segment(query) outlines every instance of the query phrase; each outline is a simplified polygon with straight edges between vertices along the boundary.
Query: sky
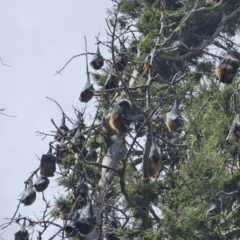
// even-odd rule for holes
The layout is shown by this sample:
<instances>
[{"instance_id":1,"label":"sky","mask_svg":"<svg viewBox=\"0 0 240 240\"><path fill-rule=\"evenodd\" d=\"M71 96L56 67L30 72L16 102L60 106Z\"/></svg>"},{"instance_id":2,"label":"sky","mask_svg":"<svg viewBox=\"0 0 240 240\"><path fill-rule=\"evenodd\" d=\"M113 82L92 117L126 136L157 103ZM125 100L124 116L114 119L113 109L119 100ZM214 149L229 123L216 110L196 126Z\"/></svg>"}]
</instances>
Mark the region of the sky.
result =
<instances>
[{"instance_id":1,"label":"sky","mask_svg":"<svg viewBox=\"0 0 240 240\"><path fill-rule=\"evenodd\" d=\"M84 38L86 34L89 52L96 52L96 37L100 31L100 40L106 40L106 27L107 9L112 6L111 0L90 0L86 1L76 0L67 1L59 0L50 0L32 1L28 0L14 1L5 1L1 0L0 17L1 42L0 49L0 57L4 63L13 66L9 67L0 64L0 109L5 108L4 113L17 117L12 118L0 115L0 138L1 142L0 161L0 188L1 192L0 203L0 224L6 222L5 218L12 217L18 204L21 193L24 189L24 182L39 165L38 157L48 151L48 143L52 138L43 139L36 135L36 131L49 133L55 129L50 120L52 117L58 126L62 117L61 111L55 103L45 98L51 97L58 102L69 117L75 118L72 105L80 109L86 106L78 100L80 92L86 81L86 72L85 57L75 58L60 75L53 76L56 71L61 69L68 60L73 56L84 52ZM23 216L32 217L45 209L41 196L38 192L36 201L31 206L25 207L21 204L19 211ZM65 191L57 188L54 178L49 178L50 184L45 191L46 198L53 204L52 196ZM14 233L20 229L19 225L14 223L0 234L1 239L13 239ZM43 238L47 239L56 232L56 228L47 231ZM90 114L95 101L93 98L88 104L88 110ZM102 55L107 56L107 49L100 47ZM67 122L67 126L71 127L71 123ZM35 233L32 239L36 239Z\"/></svg>"}]
</instances>

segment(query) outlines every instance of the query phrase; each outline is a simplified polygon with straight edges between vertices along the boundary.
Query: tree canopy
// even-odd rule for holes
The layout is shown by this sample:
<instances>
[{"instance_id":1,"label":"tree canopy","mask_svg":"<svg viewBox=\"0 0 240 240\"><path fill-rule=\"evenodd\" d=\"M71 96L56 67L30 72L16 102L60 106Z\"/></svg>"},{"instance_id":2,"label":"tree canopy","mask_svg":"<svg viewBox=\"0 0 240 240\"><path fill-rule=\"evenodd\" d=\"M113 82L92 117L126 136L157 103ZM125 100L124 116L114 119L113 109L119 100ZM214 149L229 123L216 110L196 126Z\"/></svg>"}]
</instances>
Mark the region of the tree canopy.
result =
<instances>
[{"instance_id":1,"label":"tree canopy","mask_svg":"<svg viewBox=\"0 0 240 240\"><path fill-rule=\"evenodd\" d=\"M66 238L90 240L95 239L113 240L120 239L238 239L240 235L239 218L240 180L239 151L240 137L238 72L240 57L240 45L239 41L240 25L240 6L238 0L212 0L206 1L174 0L114 0L112 8L108 10L106 25L108 41L103 41L97 36L97 53L89 53L85 44L86 52L79 55L86 58L86 84L80 93L79 100L90 106L93 98L97 101L90 123L85 117L85 111L75 109L76 121L72 120L74 116L67 116L62 109L63 119L59 127L52 121L57 133L50 137L50 151L41 157L41 165L26 180L26 186L14 216L10 218L1 226L3 230L14 222L24 222L23 232L34 227L38 232L38 239L44 239L44 232L49 227L56 228L56 234L49 239ZM33 219L17 214L20 203L27 205L34 204L35 193L44 191L48 186L48 178L57 175L58 184L66 189L60 196L55 196L54 207L50 207L47 200L43 215ZM111 60L101 55L101 47L109 48ZM71 59L57 73L61 73L76 56ZM46 137L52 135L41 133Z\"/></svg>"}]
</instances>

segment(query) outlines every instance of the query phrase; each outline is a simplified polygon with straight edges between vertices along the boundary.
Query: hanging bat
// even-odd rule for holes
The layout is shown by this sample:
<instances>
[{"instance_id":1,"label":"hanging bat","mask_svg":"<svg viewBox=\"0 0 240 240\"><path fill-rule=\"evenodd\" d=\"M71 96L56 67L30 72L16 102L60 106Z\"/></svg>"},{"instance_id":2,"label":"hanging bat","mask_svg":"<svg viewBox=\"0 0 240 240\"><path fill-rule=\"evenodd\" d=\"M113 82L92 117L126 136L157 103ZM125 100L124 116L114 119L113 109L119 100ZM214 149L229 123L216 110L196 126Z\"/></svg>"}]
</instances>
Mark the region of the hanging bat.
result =
<instances>
[{"instance_id":1,"label":"hanging bat","mask_svg":"<svg viewBox=\"0 0 240 240\"><path fill-rule=\"evenodd\" d=\"M118 86L119 80L118 76L113 73L109 75L106 81L104 86L106 90L113 89L117 88Z\"/></svg>"},{"instance_id":2,"label":"hanging bat","mask_svg":"<svg viewBox=\"0 0 240 240\"><path fill-rule=\"evenodd\" d=\"M233 79L236 75L239 67L239 61L235 58L232 56L228 54L222 60L216 70L216 79L223 83L230 84L232 83Z\"/></svg>"},{"instance_id":3,"label":"hanging bat","mask_svg":"<svg viewBox=\"0 0 240 240\"><path fill-rule=\"evenodd\" d=\"M76 132L74 136L71 140L71 141L73 144L68 143L68 147L70 152L73 153L73 154L78 152L78 149L81 150L85 141L85 138L83 134L82 135L81 127L79 126L77 131ZM83 154L84 158L87 156L88 152L85 148L83 151Z\"/></svg>"},{"instance_id":4,"label":"hanging bat","mask_svg":"<svg viewBox=\"0 0 240 240\"><path fill-rule=\"evenodd\" d=\"M43 154L41 158L40 169L40 174L46 177L53 177L56 169L56 165L57 159L52 153L52 149L51 144L49 150L47 154Z\"/></svg>"},{"instance_id":5,"label":"hanging bat","mask_svg":"<svg viewBox=\"0 0 240 240\"><path fill-rule=\"evenodd\" d=\"M38 235L37 240L42 240L41 233L42 232L38 231Z\"/></svg>"},{"instance_id":6,"label":"hanging bat","mask_svg":"<svg viewBox=\"0 0 240 240\"><path fill-rule=\"evenodd\" d=\"M77 111L77 115L76 113L77 119L74 124L71 130L69 131L67 136L71 139L75 134L77 131L79 127L81 131L85 126L83 117L83 113L82 113L79 111Z\"/></svg>"},{"instance_id":7,"label":"hanging bat","mask_svg":"<svg viewBox=\"0 0 240 240\"><path fill-rule=\"evenodd\" d=\"M61 132L62 133L64 134L65 132L69 131L69 130L65 123L65 117L64 114L61 122L61 123L59 127L59 129ZM63 137L62 134L58 133L60 132L58 131L55 135L54 139L60 141L61 138Z\"/></svg>"},{"instance_id":8,"label":"hanging bat","mask_svg":"<svg viewBox=\"0 0 240 240\"><path fill-rule=\"evenodd\" d=\"M160 0L155 0L153 4L154 7L159 8L161 5Z\"/></svg>"},{"instance_id":9,"label":"hanging bat","mask_svg":"<svg viewBox=\"0 0 240 240\"><path fill-rule=\"evenodd\" d=\"M79 215L78 210L76 210L72 219L70 222L70 223L67 224L64 230L66 234L67 237L70 238L74 238L78 236L79 234L79 232L77 228L76 223L75 223L78 218L79 220Z\"/></svg>"},{"instance_id":10,"label":"hanging bat","mask_svg":"<svg viewBox=\"0 0 240 240\"><path fill-rule=\"evenodd\" d=\"M141 137L142 137L146 135L146 127L144 127L140 132L139 130L142 125L144 121L144 118L141 119L140 119L136 122L135 123L135 130L140 138Z\"/></svg>"},{"instance_id":11,"label":"hanging bat","mask_svg":"<svg viewBox=\"0 0 240 240\"><path fill-rule=\"evenodd\" d=\"M215 203L217 204L213 203L210 205L209 206L206 213L206 216L211 217L209 216L214 216L218 214L222 211L222 204L223 206L222 200L220 197L217 202Z\"/></svg>"},{"instance_id":12,"label":"hanging bat","mask_svg":"<svg viewBox=\"0 0 240 240\"><path fill-rule=\"evenodd\" d=\"M122 42L120 39L120 50L118 54L116 56L115 63L116 61L116 66L119 72L123 71L125 69L128 63L128 57L126 49L124 45L124 39L122 39Z\"/></svg>"},{"instance_id":13,"label":"hanging bat","mask_svg":"<svg viewBox=\"0 0 240 240\"><path fill-rule=\"evenodd\" d=\"M121 77L123 82L128 86L131 78L131 74L130 76L126 71L124 71ZM120 83L121 85L122 87L122 82Z\"/></svg>"},{"instance_id":14,"label":"hanging bat","mask_svg":"<svg viewBox=\"0 0 240 240\"><path fill-rule=\"evenodd\" d=\"M28 183L28 185L26 189L23 193L20 200L22 204L23 203L26 206L28 206L35 202L36 197L36 193L33 187L33 185L32 178L31 178Z\"/></svg>"},{"instance_id":15,"label":"hanging bat","mask_svg":"<svg viewBox=\"0 0 240 240\"><path fill-rule=\"evenodd\" d=\"M78 209L81 208L86 204L89 191L89 189L86 183L84 178L82 177L80 177L78 182L76 186L75 188L74 186L74 190L73 199L76 200L77 200L76 206Z\"/></svg>"},{"instance_id":16,"label":"hanging bat","mask_svg":"<svg viewBox=\"0 0 240 240\"><path fill-rule=\"evenodd\" d=\"M56 144L56 156L58 160L58 163L61 163L61 159L62 160L70 154L69 148L68 147L65 143L65 141L63 137L60 142Z\"/></svg>"},{"instance_id":17,"label":"hanging bat","mask_svg":"<svg viewBox=\"0 0 240 240\"><path fill-rule=\"evenodd\" d=\"M145 58L143 66L143 70L147 75L149 72L149 70L151 67L152 75L156 75L158 67L158 63L159 63L157 58L155 56L153 59L152 64L150 64L152 56L150 54Z\"/></svg>"},{"instance_id":18,"label":"hanging bat","mask_svg":"<svg viewBox=\"0 0 240 240\"><path fill-rule=\"evenodd\" d=\"M38 179L36 181L33 186L35 191L38 192L42 192L48 187L49 183L49 179L47 177L40 175Z\"/></svg>"},{"instance_id":19,"label":"hanging bat","mask_svg":"<svg viewBox=\"0 0 240 240\"><path fill-rule=\"evenodd\" d=\"M97 49L96 52L93 57L90 63L90 65L93 69L97 70L101 69L104 64L104 60L102 56L101 55L99 48L99 45L97 45Z\"/></svg>"},{"instance_id":20,"label":"hanging bat","mask_svg":"<svg viewBox=\"0 0 240 240\"><path fill-rule=\"evenodd\" d=\"M29 240L28 230L27 232L26 227L26 221L24 218L24 221L22 225L21 230L19 230L19 231L15 233L15 240Z\"/></svg>"},{"instance_id":21,"label":"hanging bat","mask_svg":"<svg viewBox=\"0 0 240 240\"><path fill-rule=\"evenodd\" d=\"M91 233L95 228L95 224L96 224L94 215L92 205L90 202L87 202L85 206L81 209L77 211L79 211L79 217L75 222L77 228L81 236L85 236Z\"/></svg>"},{"instance_id":22,"label":"hanging bat","mask_svg":"<svg viewBox=\"0 0 240 240\"><path fill-rule=\"evenodd\" d=\"M163 129L163 124L162 126L163 120L163 115L162 117L161 112L159 109L153 116L152 120L153 122L153 128L158 135L162 135Z\"/></svg>"},{"instance_id":23,"label":"hanging bat","mask_svg":"<svg viewBox=\"0 0 240 240\"><path fill-rule=\"evenodd\" d=\"M132 118L130 110L131 110L131 105L129 101L125 99L123 100L122 100L115 105L110 117L109 124L111 128L112 129L120 133L126 133L129 129L129 125L131 124Z\"/></svg>"},{"instance_id":24,"label":"hanging bat","mask_svg":"<svg viewBox=\"0 0 240 240\"><path fill-rule=\"evenodd\" d=\"M144 59L143 70L144 72L148 74L150 66L151 55L150 54Z\"/></svg>"},{"instance_id":25,"label":"hanging bat","mask_svg":"<svg viewBox=\"0 0 240 240\"><path fill-rule=\"evenodd\" d=\"M107 115L103 117L102 122L103 130L106 135L112 135L116 134L116 130L111 127L110 124L109 119L110 121L111 113L108 113Z\"/></svg>"},{"instance_id":26,"label":"hanging bat","mask_svg":"<svg viewBox=\"0 0 240 240\"><path fill-rule=\"evenodd\" d=\"M97 158L98 156L96 151L94 150L90 152L89 152L87 156L86 155L86 160L89 161L93 162L97 162Z\"/></svg>"},{"instance_id":27,"label":"hanging bat","mask_svg":"<svg viewBox=\"0 0 240 240\"><path fill-rule=\"evenodd\" d=\"M162 156L159 152L156 145L155 138L153 135L151 150L150 148L149 159L149 176L152 177L157 177L159 174L161 170L162 166Z\"/></svg>"},{"instance_id":28,"label":"hanging bat","mask_svg":"<svg viewBox=\"0 0 240 240\"><path fill-rule=\"evenodd\" d=\"M182 122L181 117L179 113L178 104L177 100L176 99L174 105L171 110L171 111L167 113L167 117L166 124L170 132L178 133L181 132L180 127L182 126Z\"/></svg>"},{"instance_id":29,"label":"hanging bat","mask_svg":"<svg viewBox=\"0 0 240 240\"><path fill-rule=\"evenodd\" d=\"M79 196L81 198L79 199L86 200L87 197L89 192L89 189L86 183L85 184L85 179L82 177L80 177L76 186L74 189L74 197L76 200Z\"/></svg>"},{"instance_id":30,"label":"hanging bat","mask_svg":"<svg viewBox=\"0 0 240 240\"><path fill-rule=\"evenodd\" d=\"M85 102L86 103L91 100L94 94L94 90L96 89L93 88L93 84L91 84L90 79L88 67L87 54L86 57L86 69L87 77L87 81L80 94L79 99L81 102Z\"/></svg>"},{"instance_id":31,"label":"hanging bat","mask_svg":"<svg viewBox=\"0 0 240 240\"><path fill-rule=\"evenodd\" d=\"M116 231L117 228L118 230L118 225L116 219L114 217L110 216L108 218L107 224L107 228L108 232L106 233L105 234L103 240L119 240L119 239L116 235L115 231Z\"/></svg>"},{"instance_id":32,"label":"hanging bat","mask_svg":"<svg viewBox=\"0 0 240 240\"><path fill-rule=\"evenodd\" d=\"M88 72L87 77L87 81L85 85L80 94L79 99L81 102L85 102L86 103L91 100L94 94L94 90L96 89L93 88L93 84L91 84L89 74Z\"/></svg>"},{"instance_id":33,"label":"hanging bat","mask_svg":"<svg viewBox=\"0 0 240 240\"><path fill-rule=\"evenodd\" d=\"M231 127L227 137L226 139L227 143L229 140L232 141L240 143L240 123L238 114L237 113L234 119Z\"/></svg>"},{"instance_id":34,"label":"hanging bat","mask_svg":"<svg viewBox=\"0 0 240 240\"><path fill-rule=\"evenodd\" d=\"M240 141L240 125L235 125L233 130L234 140L234 141L239 143Z\"/></svg>"}]
</instances>

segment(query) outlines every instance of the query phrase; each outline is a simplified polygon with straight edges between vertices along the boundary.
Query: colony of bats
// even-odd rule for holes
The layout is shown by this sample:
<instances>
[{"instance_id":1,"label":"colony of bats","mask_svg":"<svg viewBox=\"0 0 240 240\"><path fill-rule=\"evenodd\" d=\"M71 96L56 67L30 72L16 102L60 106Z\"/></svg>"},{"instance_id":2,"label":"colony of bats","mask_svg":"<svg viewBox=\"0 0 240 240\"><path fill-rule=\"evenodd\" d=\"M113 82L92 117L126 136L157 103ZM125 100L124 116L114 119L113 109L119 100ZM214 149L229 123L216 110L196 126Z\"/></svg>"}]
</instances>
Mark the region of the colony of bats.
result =
<instances>
[{"instance_id":1,"label":"colony of bats","mask_svg":"<svg viewBox=\"0 0 240 240\"><path fill-rule=\"evenodd\" d=\"M33 204L37 196L37 192L42 192L46 190L49 184L49 178L54 176L57 164L62 164L65 157L79 153L87 161L97 162L98 156L96 151L90 151L85 147L87 139L83 131L86 127L84 122L80 116L71 130L66 125L64 114L62 120L54 138L56 142L55 146L50 144L48 153L42 155L39 168L40 174L33 184L33 177L26 184L26 188L21 197L20 202L26 206ZM181 116L180 100L176 97L168 113L163 114L160 108L156 110L151 119L153 132L152 141L149 157L149 178L157 180L165 164L174 165L174 156L169 156L175 154L174 149L170 151L170 147L164 141L165 132L171 133L174 137L169 141L173 144L179 144L184 137L183 124L183 119ZM85 236L91 233L97 226L95 217L93 211L93 206L89 196L89 190L87 184L87 180L79 175L79 182L73 187L72 194L72 198L75 205L74 213L72 217L66 216L61 216L63 220L67 220L64 230L66 237L73 238L79 236ZM103 118L101 124L102 131L106 135L114 135L118 133L126 135L130 132L142 137L146 135L146 129L142 126L145 120L143 117L133 121L132 110L132 105L130 100L126 98L122 99L120 98L114 102L114 106ZM122 39L120 42L120 47L115 57L115 67L112 68L107 78L104 86L106 90L116 89L118 91L120 80L127 68L129 60L128 54ZM238 71L239 65L239 61L232 53L228 53L222 59L216 70L216 79L225 84L231 84ZM90 80L89 70L87 64L87 80L85 85L80 93L79 100L84 103L89 102L94 96L95 90ZM158 65L162 63L157 56L148 55L144 61L142 67L142 72L148 75L150 68L153 75L157 74ZM113 232L119 227L119 223L110 215L105 226L112 231L104 235L104 240L113 240L118 239ZM226 140L240 141L240 123L237 114ZM100 70L104 65L104 59L100 52L99 46L97 46L97 51L90 62L90 66L95 70ZM207 209L206 216L213 216L220 212L222 208L222 200L220 198ZM26 221L24 220L21 230L15 234L15 240L28 240L28 233L26 229Z\"/></svg>"}]
</instances>

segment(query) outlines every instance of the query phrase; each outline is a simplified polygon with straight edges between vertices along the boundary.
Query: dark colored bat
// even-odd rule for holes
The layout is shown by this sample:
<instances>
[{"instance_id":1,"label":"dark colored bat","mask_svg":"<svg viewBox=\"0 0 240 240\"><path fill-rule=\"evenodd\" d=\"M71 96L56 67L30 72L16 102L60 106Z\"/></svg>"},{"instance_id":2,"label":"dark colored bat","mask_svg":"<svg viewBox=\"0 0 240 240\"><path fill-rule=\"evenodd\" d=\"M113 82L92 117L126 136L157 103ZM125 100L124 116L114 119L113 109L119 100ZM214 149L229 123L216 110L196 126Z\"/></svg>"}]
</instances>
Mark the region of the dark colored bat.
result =
<instances>
[{"instance_id":1,"label":"dark colored bat","mask_svg":"<svg viewBox=\"0 0 240 240\"><path fill-rule=\"evenodd\" d=\"M74 144L68 144L69 151L72 153L77 153L79 148L79 150L81 150L83 146L85 139L84 135L82 134L81 127L79 126L77 131L76 132L74 136L71 140L71 142ZM87 156L88 152L85 148L83 151L83 154L84 158Z\"/></svg>"},{"instance_id":2,"label":"dark colored bat","mask_svg":"<svg viewBox=\"0 0 240 240\"><path fill-rule=\"evenodd\" d=\"M94 94L94 90L96 89L93 88L93 84L91 84L90 79L88 68L87 57L86 55L86 66L87 80L85 85L82 90L80 94L79 99L81 102L85 102L86 103L91 100Z\"/></svg>"},{"instance_id":3,"label":"dark colored bat","mask_svg":"<svg viewBox=\"0 0 240 240\"><path fill-rule=\"evenodd\" d=\"M26 221L24 218L24 221L22 225L21 230L19 230L19 231L15 233L15 240L29 240L28 230L27 232L26 227Z\"/></svg>"},{"instance_id":4,"label":"dark colored bat","mask_svg":"<svg viewBox=\"0 0 240 240\"><path fill-rule=\"evenodd\" d=\"M239 61L235 58L232 56L228 54L229 55L226 55L220 63L216 70L216 79L223 83L230 84L232 83L233 79L236 75L239 67Z\"/></svg>"},{"instance_id":5,"label":"dark colored bat","mask_svg":"<svg viewBox=\"0 0 240 240\"><path fill-rule=\"evenodd\" d=\"M227 137L226 139L227 143L229 140L232 141L239 143L240 143L240 123L238 114L237 113L233 121L232 125L230 129Z\"/></svg>"},{"instance_id":6,"label":"dark colored bat","mask_svg":"<svg viewBox=\"0 0 240 240\"><path fill-rule=\"evenodd\" d=\"M106 228L107 226L107 234L106 232L103 239L106 240L119 240L119 239L116 235L115 231L116 231L117 228L118 230L118 225L116 219L114 217L110 216L109 215Z\"/></svg>"},{"instance_id":7,"label":"dark colored bat","mask_svg":"<svg viewBox=\"0 0 240 240\"><path fill-rule=\"evenodd\" d=\"M209 216L214 216L218 214L222 211L222 204L223 206L222 200L223 199L219 198L216 203L213 203L210 205L209 206L206 213L206 216L211 217Z\"/></svg>"},{"instance_id":8,"label":"dark colored bat","mask_svg":"<svg viewBox=\"0 0 240 240\"><path fill-rule=\"evenodd\" d=\"M20 200L22 204L23 203L26 206L28 206L35 202L36 197L36 193L33 187L33 185L32 178L31 178L28 183L27 189L24 191L22 195Z\"/></svg>"},{"instance_id":9,"label":"dark colored bat","mask_svg":"<svg viewBox=\"0 0 240 240\"><path fill-rule=\"evenodd\" d=\"M97 45L97 49L96 52L93 57L90 63L90 65L93 69L97 70L101 69L104 64L104 60L102 56L101 55L99 48L99 45Z\"/></svg>"},{"instance_id":10,"label":"dark colored bat","mask_svg":"<svg viewBox=\"0 0 240 240\"><path fill-rule=\"evenodd\" d=\"M146 128L144 127L140 132L139 130L142 125L144 121L143 117L142 119L140 119L136 122L135 123L135 130L140 138L141 137L142 137L146 135Z\"/></svg>"},{"instance_id":11,"label":"dark colored bat","mask_svg":"<svg viewBox=\"0 0 240 240\"><path fill-rule=\"evenodd\" d=\"M119 132L120 133L126 133L129 129L129 125L131 124L132 118L130 110L131 110L131 105L129 101L125 99L123 100L122 100L115 105L110 117L109 124L111 128L112 129Z\"/></svg>"},{"instance_id":12,"label":"dark colored bat","mask_svg":"<svg viewBox=\"0 0 240 240\"><path fill-rule=\"evenodd\" d=\"M79 232L75 223L78 218L79 220L79 215L78 210L76 210L72 219L70 222L70 223L67 224L64 230L66 234L67 237L70 238L74 238L78 236L79 234Z\"/></svg>"},{"instance_id":13,"label":"dark colored bat","mask_svg":"<svg viewBox=\"0 0 240 240\"><path fill-rule=\"evenodd\" d=\"M166 124L170 132L178 133L181 132L180 127L182 126L182 122L178 107L178 103L176 99L175 102L170 112L167 113L167 115Z\"/></svg>"},{"instance_id":14,"label":"dark colored bat","mask_svg":"<svg viewBox=\"0 0 240 240\"><path fill-rule=\"evenodd\" d=\"M49 179L47 177L40 175L38 179L36 181L33 186L36 192L42 192L48 187L49 183Z\"/></svg>"},{"instance_id":15,"label":"dark colored bat","mask_svg":"<svg viewBox=\"0 0 240 240\"><path fill-rule=\"evenodd\" d=\"M60 142L56 144L56 156L58 160L60 160L58 163L61 163L61 160L62 160L70 154L69 148L68 147L65 143L65 141L63 137Z\"/></svg>"},{"instance_id":16,"label":"dark colored bat","mask_svg":"<svg viewBox=\"0 0 240 240\"><path fill-rule=\"evenodd\" d=\"M85 102L86 103L91 100L94 94L94 90L96 89L93 88L93 84L91 84L89 74L87 77L87 81L85 85L80 94L79 99L81 102Z\"/></svg>"},{"instance_id":17,"label":"dark colored bat","mask_svg":"<svg viewBox=\"0 0 240 240\"><path fill-rule=\"evenodd\" d=\"M60 141L62 137L63 137L61 133L63 133L63 134L68 131L69 131L69 130L65 123L65 117L64 114L61 122L61 123L59 127L59 129L61 132L60 134L59 131L56 133L54 139L58 140L59 141Z\"/></svg>"},{"instance_id":18,"label":"dark colored bat","mask_svg":"<svg viewBox=\"0 0 240 240\"><path fill-rule=\"evenodd\" d=\"M82 177L80 177L76 186L74 189L74 198L77 199L77 198L81 201L86 201L89 191L89 189L86 183L85 184L85 179Z\"/></svg>"},{"instance_id":19,"label":"dark colored bat","mask_svg":"<svg viewBox=\"0 0 240 240\"><path fill-rule=\"evenodd\" d=\"M159 8L161 6L160 1L161 0L155 0L153 4L154 7Z\"/></svg>"},{"instance_id":20,"label":"dark colored bat","mask_svg":"<svg viewBox=\"0 0 240 240\"><path fill-rule=\"evenodd\" d=\"M157 177L159 174L162 168L162 156L158 150L156 144L154 135L153 137L152 144L149 155L149 176L152 177Z\"/></svg>"},{"instance_id":21,"label":"dark colored bat","mask_svg":"<svg viewBox=\"0 0 240 240\"><path fill-rule=\"evenodd\" d=\"M122 39L122 42L120 39L120 50L118 54L116 56L116 60L115 58L116 64L116 66L119 72L123 71L125 69L128 63L128 57L126 49L124 45L124 39Z\"/></svg>"},{"instance_id":22,"label":"dark colored bat","mask_svg":"<svg viewBox=\"0 0 240 240\"><path fill-rule=\"evenodd\" d=\"M163 129L163 116L161 115L161 111L159 110L157 110L153 116L152 120L153 122L153 128L158 135L162 135Z\"/></svg>"},{"instance_id":23,"label":"dark colored bat","mask_svg":"<svg viewBox=\"0 0 240 240\"><path fill-rule=\"evenodd\" d=\"M90 152L89 152L87 156L86 155L86 160L89 161L93 162L97 162L97 158L98 156L96 151L94 150Z\"/></svg>"},{"instance_id":24,"label":"dark colored bat","mask_svg":"<svg viewBox=\"0 0 240 240\"><path fill-rule=\"evenodd\" d=\"M57 159L52 153L52 148L51 145L47 154L43 154L41 158L40 169L40 174L46 177L53 177L56 169L56 165Z\"/></svg>"},{"instance_id":25,"label":"dark colored bat","mask_svg":"<svg viewBox=\"0 0 240 240\"><path fill-rule=\"evenodd\" d=\"M87 202L85 206L81 209L77 211L79 211L79 217L75 222L77 228L81 236L85 236L91 233L95 228L95 224L96 224L94 215L92 205L90 202Z\"/></svg>"},{"instance_id":26,"label":"dark colored bat","mask_svg":"<svg viewBox=\"0 0 240 240\"><path fill-rule=\"evenodd\" d=\"M104 86L106 90L113 89L114 89L118 87L119 80L118 76L113 73L111 75L110 73L106 81Z\"/></svg>"}]
</instances>

